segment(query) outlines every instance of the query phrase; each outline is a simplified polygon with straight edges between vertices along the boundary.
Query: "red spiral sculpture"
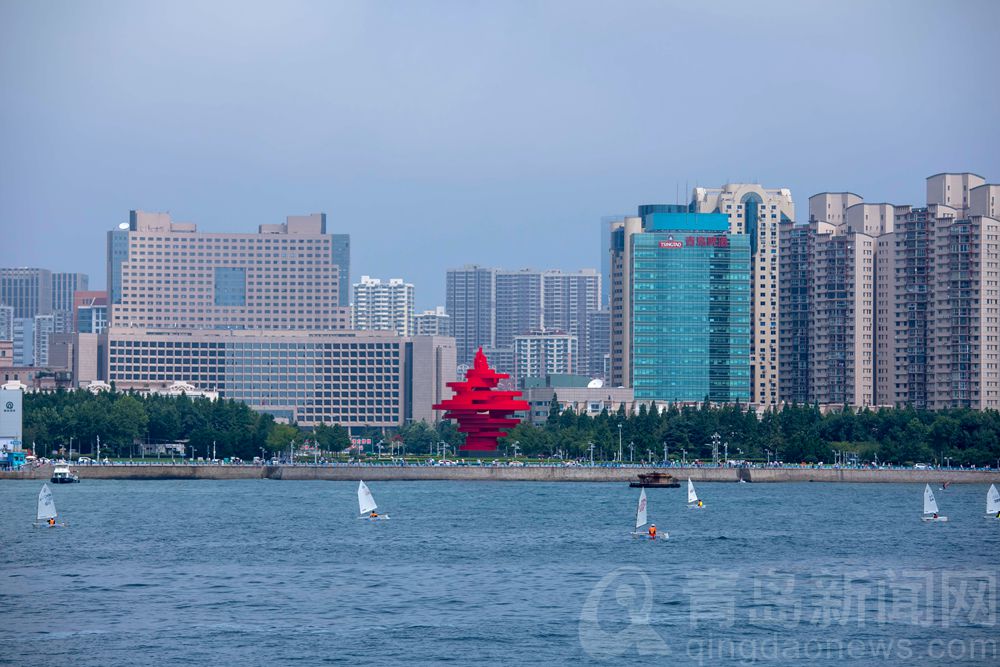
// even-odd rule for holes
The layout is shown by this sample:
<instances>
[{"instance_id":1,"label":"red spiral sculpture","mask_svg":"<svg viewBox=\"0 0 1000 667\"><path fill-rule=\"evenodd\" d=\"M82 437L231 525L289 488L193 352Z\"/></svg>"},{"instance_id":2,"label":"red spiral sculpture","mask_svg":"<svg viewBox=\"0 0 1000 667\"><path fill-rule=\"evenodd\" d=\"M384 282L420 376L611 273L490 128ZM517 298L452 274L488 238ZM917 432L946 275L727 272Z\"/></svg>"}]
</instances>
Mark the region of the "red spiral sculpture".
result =
<instances>
[{"instance_id":1,"label":"red spiral sculpture","mask_svg":"<svg viewBox=\"0 0 1000 667\"><path fill-rule=\"evenodd\" d=\"M514 411L527 411L531 408L526 401L514 399L522 392L496 390L498 383L509 376L490 368L486 357L481 347L476 354L472 368L467 371L465 380L446 383L455 392L453 397L433 406L434 410L447 410L444 418L457 420L459 431L466 434L466 441L459 451L476 451L495 452L498 447L498 439L503 436L505 431L517 425L521 419L511 416Z\"/></svg>"}]
</instances>

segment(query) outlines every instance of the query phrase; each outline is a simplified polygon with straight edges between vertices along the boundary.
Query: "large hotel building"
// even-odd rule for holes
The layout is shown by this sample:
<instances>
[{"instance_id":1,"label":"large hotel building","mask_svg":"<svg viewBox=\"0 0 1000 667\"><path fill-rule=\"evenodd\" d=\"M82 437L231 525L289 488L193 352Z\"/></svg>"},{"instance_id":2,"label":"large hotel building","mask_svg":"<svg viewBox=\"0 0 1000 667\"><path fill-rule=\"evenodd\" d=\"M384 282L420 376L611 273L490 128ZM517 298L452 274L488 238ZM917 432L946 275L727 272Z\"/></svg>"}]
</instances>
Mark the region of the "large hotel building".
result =
<instances>
[{"instance_id":1,"label":"large hotel building","mask_svg":"<svg viewBox=\"0 0 1000 667\"><path fill-rule=\"evenodd\" d=\"M348 330L350 319L346 299L349 238L327 233L325 215L289 216L283 224L261 225L257 233L200 233L194 224L174 222L168 214L132 211L129 222L108 233L109 324L97 348L99 376L123 389L151 389L182 381L299 424L339 423L349 428L397 426L410 420L434 420L440 416L430 407L448 396L445 382L455 379L455 340L438 336L402 336L392 332L361 332ZM65 363L79 366L77 359Z\"/></svg>"}]
</instances>

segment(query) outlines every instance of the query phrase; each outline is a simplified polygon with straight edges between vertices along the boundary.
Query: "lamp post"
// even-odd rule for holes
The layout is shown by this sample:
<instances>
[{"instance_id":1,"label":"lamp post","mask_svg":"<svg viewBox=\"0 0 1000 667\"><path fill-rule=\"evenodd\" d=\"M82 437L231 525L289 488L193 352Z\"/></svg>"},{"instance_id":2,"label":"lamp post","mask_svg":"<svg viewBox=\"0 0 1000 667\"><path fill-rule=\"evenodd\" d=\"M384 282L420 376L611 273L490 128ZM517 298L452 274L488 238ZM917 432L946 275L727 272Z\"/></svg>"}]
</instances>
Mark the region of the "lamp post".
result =
<instances>
[{"instance_id":1,"label":"lamp post","mask_svg":"<svg viewBox=\"0 0 1000 667\"><path fill-rule=\"evenodd\" d=\"M663 448L663 459L664 465L666 465L668 461L668 446L666 442L662 442Z\"/></svg>"},{"instance_id":2,"label":"lamp post","mask_svg":"<svg viewBox=\"0 0 1000 667\"><path fill-rule=\"evenodd\" d=\"M630 441L629 449L630 451L630 463L634 463L634 442Z\"/></svg>"},{"instance_id":3,"label":"lamp post","mask_svg":"<svg viewBox=\"0 0 1000 667\"><path fill-rule=\"evenodd\" d=\"M686 466L686 449L682 449L682 465Z\"/></svg>"},{"instance_id":4,"label":"lamp post","mask_svg":"<svg viewBox=\"0 0 1000 667\"><path fill-rule=\"evenodd\" d=\"M592 467L594 464L594 454L595 444L592 442L589 443L590 459L590 463Z\"/></svg>"},{"instance_id":5,"label":"lamp post","mask_svg":"<svg viewBox=\"0 0 1000 667\"><path fill-rule=\"evenodd\" d=\"M623 424L619 422L618 426L619 434L619 444L618 457L618 461L621 462L623 457L622 448L622 430Z\"/></svg>"},{"instance_id":6,"label":"lamp post","mask_svg":"<svg viewBox=\"0 0 1000 667\"><path fill-rule=\"evenodd\" d=\"M512 442L512 447L514 451L514 456L515 460L518 456L519 450L519 441L516 440Z\"/></svg>"}]
</instances>

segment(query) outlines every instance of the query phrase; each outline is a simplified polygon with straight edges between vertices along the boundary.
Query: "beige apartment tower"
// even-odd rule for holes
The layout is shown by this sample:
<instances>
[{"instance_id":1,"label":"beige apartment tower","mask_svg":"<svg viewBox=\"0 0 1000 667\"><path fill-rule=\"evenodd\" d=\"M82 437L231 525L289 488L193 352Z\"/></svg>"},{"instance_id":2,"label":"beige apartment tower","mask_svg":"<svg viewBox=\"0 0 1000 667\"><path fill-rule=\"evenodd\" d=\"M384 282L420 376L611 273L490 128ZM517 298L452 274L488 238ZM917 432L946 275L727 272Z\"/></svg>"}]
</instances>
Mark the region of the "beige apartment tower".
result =
<instances>
[{"instance_id":1,"label":"beige apartment tower","mask_svg":"<svg viewBox=\"0 0 1000 667\"><path fill-rule=\"evenodd\" d=\"M794 221L794 203L789 189L767 189L757 184L728 184L721 188L695 188L692 203L693 211L703 213L723 213L729 216L731 234L749 234L751 250L751 379L750 402L760 407L776 406L780 399L780 341L779 337L780 293L779 261L781 256L780 225Z\"/></svg>"}]
</instances>

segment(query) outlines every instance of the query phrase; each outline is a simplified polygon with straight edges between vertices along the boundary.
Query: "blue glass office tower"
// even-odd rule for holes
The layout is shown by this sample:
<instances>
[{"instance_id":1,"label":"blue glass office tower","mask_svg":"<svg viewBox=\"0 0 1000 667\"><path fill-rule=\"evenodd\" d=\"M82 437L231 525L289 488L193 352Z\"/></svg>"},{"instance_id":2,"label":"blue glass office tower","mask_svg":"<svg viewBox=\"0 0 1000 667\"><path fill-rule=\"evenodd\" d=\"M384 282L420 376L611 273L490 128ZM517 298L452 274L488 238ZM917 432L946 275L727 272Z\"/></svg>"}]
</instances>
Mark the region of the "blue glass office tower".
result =
<instances>
[{"instance_id":1,"label":"blue glass office tower","mask_svg":"<svg viewBox=\"0 0 1000 667\"><path fill-rule=\"evenodd\" d=\"M640 207L641 230L615 238L621 251L630 255L622 265L628 269L627 309L629 315L624 324L630 338L631 382L636 400L678 403L709 401L716 403L750 402L750 301L751 297L750 240L747 235L730 235L728 215L717 213L693 213L683 204Z\"/></svg>"}]
</instances>

